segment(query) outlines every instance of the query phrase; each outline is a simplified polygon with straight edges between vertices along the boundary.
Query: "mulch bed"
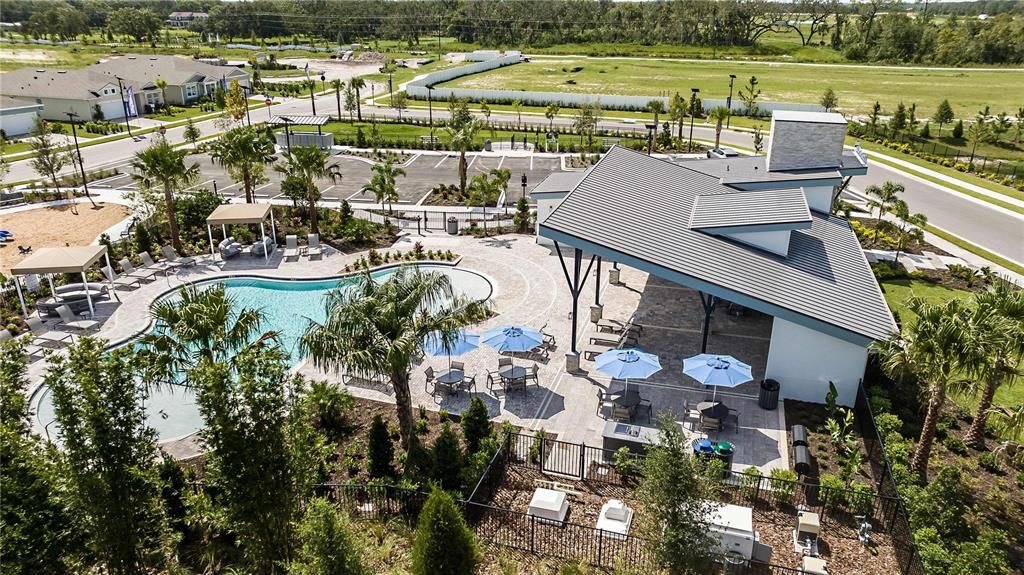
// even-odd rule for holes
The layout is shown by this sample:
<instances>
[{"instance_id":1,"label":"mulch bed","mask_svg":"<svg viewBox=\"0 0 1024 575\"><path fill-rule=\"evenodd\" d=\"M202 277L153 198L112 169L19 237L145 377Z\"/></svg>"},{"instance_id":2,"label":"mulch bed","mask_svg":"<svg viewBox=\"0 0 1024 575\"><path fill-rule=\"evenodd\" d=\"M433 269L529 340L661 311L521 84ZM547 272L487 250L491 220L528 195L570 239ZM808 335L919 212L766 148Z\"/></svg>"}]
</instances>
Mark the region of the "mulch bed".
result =
<instances>
[{"instance_id":1,"label":"mulch bed","mask_svg":"<svg viewBox=\"0 0 1024 575\"><path fill-rule=\"evenodd\" d=\"M791 429L793 425L803 425L807 428L809 448L811 455L811 471L807 477L816 478L825 473L835 474L839 472L838 456L825 429L825 423L828 418L827 411L824 405L787 399L784 401L786 424L786 429ZM872 482L871 468L864 442L855 423L854 427L862 457L861 467L854 478L867 482ZM790 461L794 461L793 447L788 445Z\"/></svg>"}]
</instances>

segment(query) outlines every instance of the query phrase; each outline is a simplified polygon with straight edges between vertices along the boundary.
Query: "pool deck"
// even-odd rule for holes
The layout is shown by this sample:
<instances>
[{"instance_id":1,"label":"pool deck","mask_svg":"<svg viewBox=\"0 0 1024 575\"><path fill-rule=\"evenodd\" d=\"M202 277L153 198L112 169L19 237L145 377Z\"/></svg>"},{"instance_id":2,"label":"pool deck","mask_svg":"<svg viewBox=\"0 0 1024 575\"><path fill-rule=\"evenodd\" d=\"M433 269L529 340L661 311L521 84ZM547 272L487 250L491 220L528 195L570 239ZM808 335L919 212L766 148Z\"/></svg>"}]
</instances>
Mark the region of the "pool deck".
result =
<instances>
[{"instance_id":1,"label":"pool deck","mask_svg":"<svg viewBox=\"0 0 1024 575\"><path fill-rule=\"evenodd\" d=\"M567 373L565 355L569 350L571 297L554 249L537 244L533 235L507 235L481 239L434 234L401 237L392 249L409 251L417 241L427 250L450 250L460 256L458 267L481 273L491 281L495 290L490 302L496 316L470 329L477 334L498 325L519 324L537 328L555 337L557 346L546 359L522 356L515 358L516 365L538 364L540 385L507 394L486 388L487 372L497 369L499 353L485 346L457 358L466 364L466 375L476 375L477 394L487 405L491 416L530 430L545 429L565 441L600 446L605 419L598 414L598 390L620 384L593 370L593 362L583 360L580 373ZM609 285L606 262L599 283L604 317L625 320L633 316L646 326L639 347L660 356L663 369L646 382L630 382L652 403L654 414L669 413L695 436L701 436L681 411L684 399L692 404L705 398L706 391L681 374L681 359L699 353L701 312L697 292L656 279L632 268L621 267L621 285ZM112 342L125 340L149 328L149 306L161 295L188 282L243 275L257 275L269 278L316 278L336 275L364 254L344 254L328 249L321 260L282 261L281 250L268 262L244 255L224 263L204 256L198 264L144 285L133 291L118 291L119 301L99 303L96 315L104 322L97 335ZM719 392L717 397L741 413L738 427L712 434L714 439L731 441L736 447L734 470L756 465L765 471L788 467L785 417L781 403L778 410L768 411L758 408L754 383ZM763 377L772 318L753 314L738 318L722 312L712 319L708 352L729 353L753 366L755 380ZM424 369L429 365L439 372L447 367L446 357L428 357L413 367L411 386L413 404L458 414L469 404L470 394L432 395L426 391ZM581 295L578 334L581 350L596 331L587 314L595 296L594 271ZM354 385L347 386L353 395L388 402L394 401L387 389ZM319 372L307 361L300 361L293 370L313 379L325 379L342 385L339 375ZM176 457L193 456L198 445L190 438L164 445ZM30 381L40 382L45 369L45 360L30 365ZM635 422L640 425L652 425L643 414Z\"/></svg>"}]
</instances>

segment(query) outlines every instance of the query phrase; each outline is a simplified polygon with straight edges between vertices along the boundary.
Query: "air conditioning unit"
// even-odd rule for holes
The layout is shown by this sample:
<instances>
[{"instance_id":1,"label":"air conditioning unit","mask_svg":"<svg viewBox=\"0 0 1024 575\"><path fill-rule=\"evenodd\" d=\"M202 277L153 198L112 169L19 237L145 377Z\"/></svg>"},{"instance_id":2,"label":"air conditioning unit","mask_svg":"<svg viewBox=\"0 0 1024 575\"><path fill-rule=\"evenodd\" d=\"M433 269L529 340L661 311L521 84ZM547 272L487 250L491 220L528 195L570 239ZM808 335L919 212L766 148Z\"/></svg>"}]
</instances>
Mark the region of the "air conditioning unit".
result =
<instances>
[{"instance_id":1,"label":"air conditioning unit","mask_svg":"<svg viewBox=\"0 0 1024 575\"><path fill-rule=\"evenodd\" d=\"M818 539L820 531L820 519L818 514L803 510L798 510L795 528L793 532L794 551L814 557L818 556Z\"/></svg>"},{"instance_id":2,"label":"air conditioning unit","mask_svg":"<svg viewBox=\"0 0 1024 575\"><path fill-rule=\"evenodd\" d=\"M806 556L802 558L801 565L801 573L805 575L829 575L825 560L815 557Z\"/></svg>"}]
</instances>

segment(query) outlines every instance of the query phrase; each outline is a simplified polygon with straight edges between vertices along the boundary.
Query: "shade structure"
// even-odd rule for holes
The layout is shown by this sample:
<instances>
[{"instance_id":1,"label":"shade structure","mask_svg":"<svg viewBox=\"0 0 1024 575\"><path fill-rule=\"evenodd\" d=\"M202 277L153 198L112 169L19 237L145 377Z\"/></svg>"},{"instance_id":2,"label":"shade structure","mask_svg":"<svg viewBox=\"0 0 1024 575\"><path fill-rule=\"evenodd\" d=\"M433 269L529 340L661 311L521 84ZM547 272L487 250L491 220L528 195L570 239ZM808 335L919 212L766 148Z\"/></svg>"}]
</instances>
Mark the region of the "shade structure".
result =
<instances>
[{"instance_id":1,"label":"shade structure","mask_svg":"<svg viewBox=\"0 0 1024 575\"><path fill-rule=\"evenodd\" d=\"M538 330L524 326L513 326L509 325L495 328L485 332L481 338L482 342L500 352L523 352L532 350L543 343L543 333Z\"/></svg>"},{"instance_id":2,"label":"shade structure","mask_svg":"<svg viewBox=\"0 0 1024 575\"><path fill-rule=\"evenodd\" d=\"M595 358L595 369L611 377L621 379L645 379L662 369L658 356L635 349L617 349L602 353Z\"/></svg>"},{"instance_id":3,"label":"shade structure","mask_svg":"<svg viewBox=\"0 0 1024 575\"><path fill-rule=\"evenodd\" d=\"M683 373L704 385L715 387L713 398L717 393L717 387L732 388L752 380L751 366L740 361L729 355L701 354L683 360Z\"/></svg>"},{"instance_id":4,"label":"shade structure","mask_svg":"<svg viewBox=\"0 0 1024 575\"><path fill-rule=\"evenodd\" d=\"M267 217L271 210L271 204L260 204L235 203L219 205L206 219L208 225L258 224Z\"/></svg>"},{"instance_id":5,"label":"shade structure","mask_svg":"<svg viewBox=\"0 0 1024 575\"><path fill-rule=\"evenodd\" d=\"M52 247L39 248L11 269L12 275L44 274L57 273L79 273L87 269L107 253L104 245L93 245L91 246Z\"/></svg>"},{"instance_id":6,"label":"shade structure","mask_svg":"<svg viewBox=\"0 0 1024 575\"><path fill-rule=\"evenodd\" d=\"M458 330L453 341L447 343L439 331L432 332L426 339L421 347L426 354L433 356L460 356L479 347L480 336L478 335L469 333L464 330Z\"/></svg>"}]
</instances>

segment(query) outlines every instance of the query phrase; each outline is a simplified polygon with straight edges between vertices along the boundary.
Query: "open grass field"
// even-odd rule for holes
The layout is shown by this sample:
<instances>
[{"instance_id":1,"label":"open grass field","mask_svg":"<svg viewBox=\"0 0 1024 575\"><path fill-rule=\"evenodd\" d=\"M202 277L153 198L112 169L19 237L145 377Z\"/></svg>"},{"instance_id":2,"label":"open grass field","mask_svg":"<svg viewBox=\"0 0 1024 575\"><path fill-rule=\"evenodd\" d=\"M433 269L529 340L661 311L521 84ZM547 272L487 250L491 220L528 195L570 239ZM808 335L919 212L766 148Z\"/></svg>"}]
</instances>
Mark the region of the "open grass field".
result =
<instances>
[{"instance_id":1,"label":"open grass field","mask_svg":"<svg viewBox=\"0 0 1024 575\"><path fill-rule=\"evenodd\" d=\"M877 99L886 111L894 109L900 100L908 104L917 102L920 117L929 117L943 98L948 98L958 116L972 116L987 105L994 111L1013 111L1019 104L1019 87L1024 84L1024 69L922 69L893 67L753 62L749 61L707 62L616 58L540 57L530 62L457 79L443 85L458 87L487 89L527 90L636 95L668 95L678 92L688 95L690 88L699 88L703 96L725 98L728 94L728 74L737 74L734 96L751 75L758 76L762 101L817 102L826 87L832 87L839 97L841 111L854 114L867 114Z\"/></svg>"}]
</instances>

